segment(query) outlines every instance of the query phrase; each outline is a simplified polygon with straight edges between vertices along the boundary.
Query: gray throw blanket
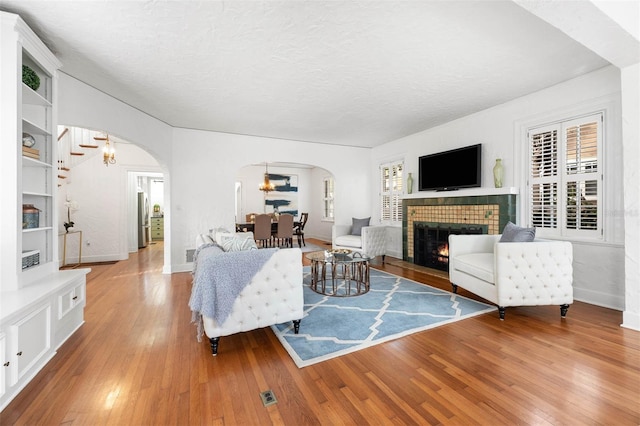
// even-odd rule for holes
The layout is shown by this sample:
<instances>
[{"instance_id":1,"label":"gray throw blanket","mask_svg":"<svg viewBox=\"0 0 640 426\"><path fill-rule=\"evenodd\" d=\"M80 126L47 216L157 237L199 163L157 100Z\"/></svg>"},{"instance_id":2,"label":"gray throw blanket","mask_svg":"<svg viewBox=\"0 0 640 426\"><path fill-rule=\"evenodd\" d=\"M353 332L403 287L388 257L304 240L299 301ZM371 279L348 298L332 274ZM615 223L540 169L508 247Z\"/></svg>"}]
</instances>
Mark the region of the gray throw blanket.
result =
<instances>
[{"instance_id":1,"label":"gray throw blanket","mask_svg":"<svg viewBox=\"0 0 640 426\"><path fill-rule=\"evenodd\" d=\"M278 249L266 249L230 252L224 252L217 244L207 244L198 249L194 258L194 266L192 291L189 303L192 313L192 321L198 323L198 338L200 342L203 331L201 328L203 315L213 319L221 326L232 311L233 304L240 293L251 281L254 276Z\"/></svg>"}]
</instances>

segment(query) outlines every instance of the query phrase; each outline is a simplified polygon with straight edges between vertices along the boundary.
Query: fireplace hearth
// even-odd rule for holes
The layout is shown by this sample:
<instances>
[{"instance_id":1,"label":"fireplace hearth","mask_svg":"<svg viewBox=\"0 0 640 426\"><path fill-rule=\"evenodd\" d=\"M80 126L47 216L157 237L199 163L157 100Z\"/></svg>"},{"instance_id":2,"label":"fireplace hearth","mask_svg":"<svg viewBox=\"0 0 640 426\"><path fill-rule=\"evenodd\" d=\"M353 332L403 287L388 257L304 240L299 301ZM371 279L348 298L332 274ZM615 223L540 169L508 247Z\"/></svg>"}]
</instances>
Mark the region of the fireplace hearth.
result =
<instances>
[{"instance_id":1,"label":"fireplace hearth","mask_svg":"<svg viewBox=\"0 0 640 426\"><path fill-rule=\"evenodd\" d=\"M482 234L487 233L487 225L466 225L450 223L436 223L414 222L414 263L418 265L424 266L448 272L449 259L448 252L448 237L452 234Z\"/></svg>"}]
</instances>

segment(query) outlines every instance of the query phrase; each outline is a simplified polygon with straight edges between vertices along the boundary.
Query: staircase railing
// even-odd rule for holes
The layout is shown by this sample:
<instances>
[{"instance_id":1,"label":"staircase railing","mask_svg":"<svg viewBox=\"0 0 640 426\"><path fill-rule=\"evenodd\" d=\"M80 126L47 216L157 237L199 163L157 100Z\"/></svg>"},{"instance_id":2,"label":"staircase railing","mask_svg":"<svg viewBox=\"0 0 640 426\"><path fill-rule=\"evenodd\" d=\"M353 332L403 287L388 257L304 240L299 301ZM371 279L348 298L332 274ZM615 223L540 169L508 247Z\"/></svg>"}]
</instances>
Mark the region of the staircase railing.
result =
<instances>
[{"instance_id":1,"label":"staircase railing","mask_svg":"<svg viewBox=\"0 0 640 426\"><path fill-rule=\"evenodd\" d=\"M65 127L59 126L60 133L58 137L58 186L60 186L63 180L69 177L72 168L91 158L99 153L98 147L94 139L95 136L100 136L100 133L86 129L73 127Z\"/></svg>"}]
</instances>

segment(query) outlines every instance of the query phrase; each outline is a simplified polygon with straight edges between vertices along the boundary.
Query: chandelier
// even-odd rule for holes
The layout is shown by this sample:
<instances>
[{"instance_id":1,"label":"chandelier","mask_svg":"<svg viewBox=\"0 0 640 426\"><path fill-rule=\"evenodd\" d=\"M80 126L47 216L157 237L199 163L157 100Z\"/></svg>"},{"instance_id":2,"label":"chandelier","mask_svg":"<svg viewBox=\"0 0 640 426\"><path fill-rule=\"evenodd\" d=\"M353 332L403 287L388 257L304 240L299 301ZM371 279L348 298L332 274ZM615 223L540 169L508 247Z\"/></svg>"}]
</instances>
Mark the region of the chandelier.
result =
<instances>
[{"instance_id":1,"label":"chandelier","mask_svg":"<svg viewBox=\"0 0 640 426\"><path fill-rule=\"evenodd\" d=\"M106 137L94 137L95 140L101 140L105 141L105 145L103 149L103 161L106 166L110 164L116 164L115 153L115 148L110 143L110 139L107 133Z\"/></svg>"},{"instance_id":2,"label":"chandelier","mask_svg":"<svg viewBox=\"0 0 640 426\"><path fill-rule=\"evenodd\" d=\"M265 169L264 178L263 182L259 185L259 190L264 192L267 193L275 190L275 186L270 182L269 178L268 167L268 163L265 163Z\"/></svg>"}]
</instances>

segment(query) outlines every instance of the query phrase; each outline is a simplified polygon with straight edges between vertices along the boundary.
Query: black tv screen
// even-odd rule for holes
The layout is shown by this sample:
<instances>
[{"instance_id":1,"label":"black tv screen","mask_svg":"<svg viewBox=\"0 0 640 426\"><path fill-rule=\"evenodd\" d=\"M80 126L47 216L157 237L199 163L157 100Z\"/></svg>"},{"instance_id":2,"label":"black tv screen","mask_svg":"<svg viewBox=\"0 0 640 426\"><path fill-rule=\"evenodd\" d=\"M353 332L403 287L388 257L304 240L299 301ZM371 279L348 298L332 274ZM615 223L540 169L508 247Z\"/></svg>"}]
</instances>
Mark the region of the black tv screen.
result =
<instances>
[{"instance_id":1,"label":"black tv screen","mask_svg":"<svg viewBox=\"0 0 640 426\"><path fill-rule=\"evenodd\" d=\"M481 144L475 145L423 156L419 158L419 191L438 190L442 191L447 190L453 190L461 188L481 187Z\"/></svg>"}]
</instances>

